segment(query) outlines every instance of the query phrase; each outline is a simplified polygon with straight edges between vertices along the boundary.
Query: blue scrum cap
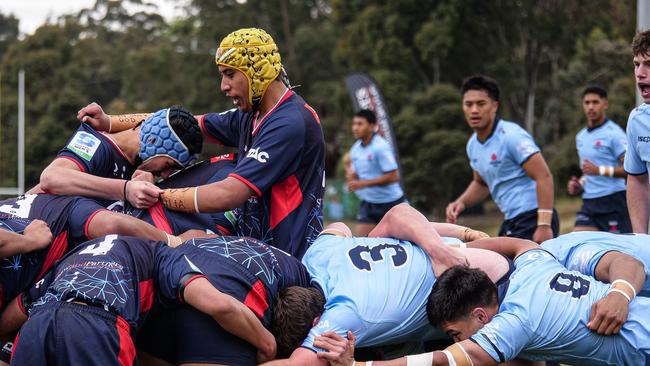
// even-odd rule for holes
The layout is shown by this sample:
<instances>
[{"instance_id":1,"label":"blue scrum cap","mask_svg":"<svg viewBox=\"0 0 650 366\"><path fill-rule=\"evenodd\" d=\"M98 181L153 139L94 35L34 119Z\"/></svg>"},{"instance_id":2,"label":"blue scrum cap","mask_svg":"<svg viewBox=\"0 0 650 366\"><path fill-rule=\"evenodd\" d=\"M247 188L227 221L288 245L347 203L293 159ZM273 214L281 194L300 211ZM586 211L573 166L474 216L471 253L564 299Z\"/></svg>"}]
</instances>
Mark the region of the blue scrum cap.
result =
<instances>
[{"instance_id":1,"label":"blue scrum cap","mask_svg":"<svg viewBox=\"0 0 650 366\"><path fill-rule=\"evenodd\" d=\"M188 166L196 160L198 156L190 153L188 149L178 136L170 125L169 116L172 108L167 108L158 111L143 122L140 132L140 149L139 156L143 162L158 156L166 156L171 158L184 168Z\"/></svg>"}]
</instances>

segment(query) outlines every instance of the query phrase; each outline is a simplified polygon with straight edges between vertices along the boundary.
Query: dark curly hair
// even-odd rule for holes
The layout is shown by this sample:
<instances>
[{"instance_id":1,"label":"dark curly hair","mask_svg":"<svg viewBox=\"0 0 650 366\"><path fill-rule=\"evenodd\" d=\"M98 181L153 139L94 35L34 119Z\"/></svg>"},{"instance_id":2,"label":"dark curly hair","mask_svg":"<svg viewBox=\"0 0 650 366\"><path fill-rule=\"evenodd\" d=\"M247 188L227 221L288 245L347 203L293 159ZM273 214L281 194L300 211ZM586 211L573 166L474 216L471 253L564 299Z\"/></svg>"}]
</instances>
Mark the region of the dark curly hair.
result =
<instances>
[{"instance_id":1,"label":"dark curly hair","mask_svg":"<svg viewBox=\"0 0 650 366\"><path fill-rule=\"evenodd\" d=\"M634 37L632 43L632 51L634 56L641 55L646 56L650 56L650 30L646 30L638 33Z\"/></svg>"},{"instance_id":2,"label":"dark curly hair","mask_svg":"<svg viewBox=\"0 0 650 366\"><path fill-rule=\"evenodd\" d=\"M489 77L482 75L473 75L466 78L463 82L461 88L461 96L464 96L467 91L472 90L476 90L485 91L491 99L498 102L500 97L499 85L495 80Z\"/></svg>"},{"instance_id":3,"label":"dark curly hair","mask_svg":"<svg viewBox=\"0 0 650 366\"><path fill-rule=\"evenodd\" d=\"M288 358L295 349L299 347L308 334L316 317L321 315L324 310L325 299L323 293L318 289L313 287L307 288L293 286L281 290L274 300L272 315L272 322L270 331L276 339L277 347L277 358Z\"/></svg>"}]
</instances>

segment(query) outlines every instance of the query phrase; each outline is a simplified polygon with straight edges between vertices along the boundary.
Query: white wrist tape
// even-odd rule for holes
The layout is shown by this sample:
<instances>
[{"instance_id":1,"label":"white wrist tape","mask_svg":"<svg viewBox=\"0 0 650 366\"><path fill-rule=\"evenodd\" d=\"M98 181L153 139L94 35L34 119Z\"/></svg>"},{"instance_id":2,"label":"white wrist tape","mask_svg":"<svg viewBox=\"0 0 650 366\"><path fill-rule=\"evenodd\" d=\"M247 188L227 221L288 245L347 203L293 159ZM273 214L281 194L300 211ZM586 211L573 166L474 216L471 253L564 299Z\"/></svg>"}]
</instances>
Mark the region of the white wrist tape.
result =
<instances>
[{"instance_id":1,"label":"white wrist tape","mask_svg":"<svg viewBox=\"0 0 650 366\"><path fill-rule=\"evenodd\" d=\"M407 366L431 366L433 363L433 352L428 352L430 353L426 353L420 354L407 356ZM450 366L456 366L455 362L450 364ZM448 357L449 360L449 356Z\"/></svg>"},{"instance_id":2,"label":"white wrist tape","mask_svg":"<svg viewBox=\"0 0 650 366\"><path fill-rule=\"evenodd\" d=\"M446 350L441 351L444 353L447 358L449 366L457 366L457 365L451 352L450 352ZM408 364L408 355L407 357L407 366ZM431 362L430 364L432 364Z\"/></svg>"},{"instance_id":3,"label":"white wrist tape","mask_svg":"<svg viewBox=\"0 0 650 366\"><path fill-rule=\"evenodd\" d=\"M196 213L200 213L198 206L198 188L200 187L196 186L194 190L194 205L195 211Z\"/></svg>"},{"instance_id":4,"label":"white wrist tape","mask_svg":"<svg viewBox=\"0 0 650 366\"><path fill-rule=\"evenodd\" d=\"M636 290L632 284L631 284L627 281L623 279L617 279L612 282L611 285L612 288L618 289L620 288L619 284L622 285L631 291L631 296L632 300L637 295Z\"/></svg>"},{"instance_id":5,"label":"white wrist tape","mask_svg":"<svg viewBox=\"0 0 650 366\"><path fill-rule=\"evenodd\" d=\"M608 291L608 294L612 292L615 292L620 294L625 297L628 301L629 303L632 300L628 294L621 290L619 289L613 288Z\"/></svg>"}]
</instances>

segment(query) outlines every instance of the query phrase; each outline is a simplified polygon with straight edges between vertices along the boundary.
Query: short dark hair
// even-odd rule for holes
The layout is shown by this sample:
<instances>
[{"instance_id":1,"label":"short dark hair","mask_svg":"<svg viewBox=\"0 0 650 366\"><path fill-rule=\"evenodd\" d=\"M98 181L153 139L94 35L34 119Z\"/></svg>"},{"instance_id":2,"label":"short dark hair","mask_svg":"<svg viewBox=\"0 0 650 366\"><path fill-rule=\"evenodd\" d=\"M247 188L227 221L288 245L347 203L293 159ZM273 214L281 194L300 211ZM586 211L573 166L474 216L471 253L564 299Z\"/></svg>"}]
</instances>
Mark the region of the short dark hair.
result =
<instances>
[{"instance_id":1,"label":"short dark hair","mask_svg":"<svg viewBox=\"0 0 650 366\"><path fill-rule=\"evenodd\" d=\"M499 86L495 79L482 75L473 75L466 78L463 82L461 88L461 96L464 96L467 91L472 90L481 90L486 92L491 99L498 102L500 95Z\"/></svg>"},{"instance_id":2,"label":"short dark hair","mask_svg":"<svg viewBox=\"0 0 650 366\"><path fill-rule=\"evenodd\" d=\"M324 311L325 299L323 294L319 289L312 287L308 288L293 286L284 289L280 291L274 300L272 315L272 321L270 329L276 340L277 346L277 358L288 358L295 349L299 347L308 334L313 325L313 320Z\"/></svg>"},{"instance_id":3,"label":"short dark hair","mask_svg":"<svg viewBox=\"0 0 650 366\"><path fill-rule=\"evenodd\" d=\"M427 315L430 323L435 326L440 326L445 322L456 321L468 315L473 308L490 306L498 303L497 290L496 286L482 270L465 266L453 266L444 272L437 280L433 287L428 299L427 306Z\"/></svg>"},{"instance_id":4,"label":"short dark hair","mask_svg":"<svg viewBox=\"0 0 650 366\"><path fill-rule=\"evenodd\" d=\"M646 30L641 32L637 32L633 39L632 44L632 51L634 56L641 55L650 56L650 30Z\"/></svg>"},{"instance_id":5,"label":"short dark hair","mask_svg":"<svg viewBox=\"0 0 650 366\"><path fill-rule=\"evenodd\" d=\"M367 109L363 109L358 111L357 111L354 116L357 117L365 118L370 124L375 124L376 122L376 115L373 110Z\"/></svg>"},{"instance_id":6,"label":"short dark hair","mask_svg":"<svg viewBox=\"0 0 650 366\"><path fill-rule=\"evenodd\" d=\"M600 98L605 99L607 99L608 95L606 89L598 85L590 85L585 88L582 93L582 95L583 99L585 95L590 94L597 94Z\"/></svg>"},{"instance_id":7,"label":"short dark hair","mask_svg":"<svg viewBox=\"0 0 650 366\"><path fill-rule=\"evenodd\" d=\"M169 113L169 119L171 127L179 138L188 149L191 155L198 154L202 151L203 135L197 120L191 113L181 106L171 106Z\"/></svg>"}]
</instances>

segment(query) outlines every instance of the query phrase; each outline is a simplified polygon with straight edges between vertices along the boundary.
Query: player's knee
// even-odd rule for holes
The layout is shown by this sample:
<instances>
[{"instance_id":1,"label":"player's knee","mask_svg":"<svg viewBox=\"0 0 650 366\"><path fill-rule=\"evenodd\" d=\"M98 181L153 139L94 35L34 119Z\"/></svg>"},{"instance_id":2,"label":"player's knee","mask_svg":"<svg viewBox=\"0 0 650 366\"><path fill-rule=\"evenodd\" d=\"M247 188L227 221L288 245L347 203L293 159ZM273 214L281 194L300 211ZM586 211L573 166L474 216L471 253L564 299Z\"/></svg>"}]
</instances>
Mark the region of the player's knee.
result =
<instances>
[{"instance_id":1,"label":"player's knee","mask_svg":"<svg viewBox=\"0 0 650 366\"><path fill-rule=\"evenodd\" d=\"M313 287L307 288L292 286L281 291L274 300L274 307L271 332L276 339L277 345L277 358L288 358L294 350L300 346L302 341L306 338L316 319L322 314L324 307L325 299L321 291Z\"/></svg>"}]
</instances>

